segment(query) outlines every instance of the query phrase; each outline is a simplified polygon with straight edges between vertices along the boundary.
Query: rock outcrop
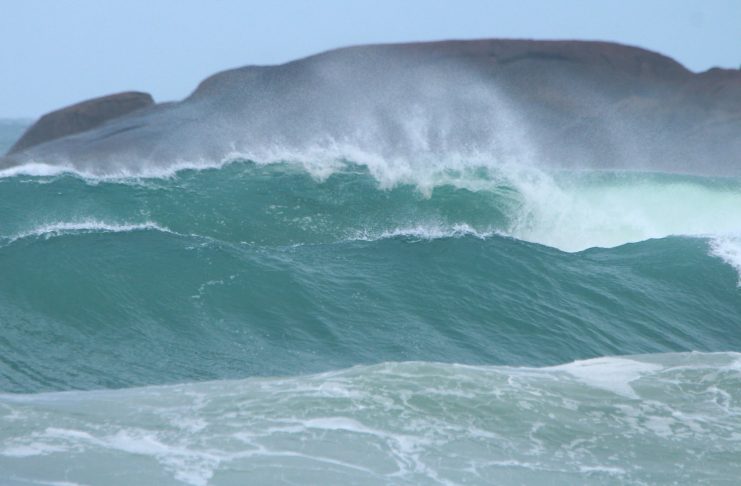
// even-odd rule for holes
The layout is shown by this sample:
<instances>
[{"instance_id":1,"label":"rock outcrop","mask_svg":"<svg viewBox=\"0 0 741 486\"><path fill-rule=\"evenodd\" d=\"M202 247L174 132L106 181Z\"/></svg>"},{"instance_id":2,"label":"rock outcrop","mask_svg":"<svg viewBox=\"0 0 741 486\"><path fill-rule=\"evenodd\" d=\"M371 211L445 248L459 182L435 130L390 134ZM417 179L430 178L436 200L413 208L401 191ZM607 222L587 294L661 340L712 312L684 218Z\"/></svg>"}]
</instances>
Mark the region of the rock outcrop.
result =
<instances>
[{"instance_id":1,"label":"rock outcrop","mask_svg":"<svg viewBox=\"0 0 741 486\"><path fill-rule=\"evenodd\" d=\"M152 106L154 101L150 94L139 92L123 92L80 102L46 114L33 124L11 148L9 154L21 151L30 147L63 137L82 132L95 128L107 121L146 107Z\"/></svg>"},{"instance_id":2,"label":"rock outcrop","mask_svg":"<svg viewBox=\"0 0 741 486\"><path fill-rule=\"evenodd\" d=\"M180 102L135 111L93 128L74 123L47 131L62 137L34 147L22 139L0 166L20 164L32 160L98 173L130 173L223 159L238 154L251 159L325 157L377 160L430 159L443 156L480 157L505 161L519 159L550 167L654 170L713 175L741 175L741 70L717 69L695 74L666 56L640 48L605 42L508 40L482 40L360 46L338 49L277 66L249 66L218 73L203 81L189 97Z\"/></svg>"}]
</instances>

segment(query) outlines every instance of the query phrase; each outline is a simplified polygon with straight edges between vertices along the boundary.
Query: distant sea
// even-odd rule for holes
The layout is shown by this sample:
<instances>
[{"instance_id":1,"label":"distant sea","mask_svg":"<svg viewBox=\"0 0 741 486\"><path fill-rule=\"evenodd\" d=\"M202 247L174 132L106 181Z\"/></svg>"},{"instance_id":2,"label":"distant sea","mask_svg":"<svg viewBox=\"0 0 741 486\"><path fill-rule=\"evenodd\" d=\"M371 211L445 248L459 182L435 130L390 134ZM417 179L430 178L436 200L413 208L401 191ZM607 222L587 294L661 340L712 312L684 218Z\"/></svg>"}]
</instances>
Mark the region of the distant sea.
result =
<instances>
[{"instance_id":1,"label":"distant sea","mask_svg":"<svg viewBox=\"0 0 741 486\"><path fill-rule=\"evenodd\" d=\"M4 119L0 118L0 155L4 154L15 142L31 124L33 120L25 119Z\"/></svg>"}]
</instances>

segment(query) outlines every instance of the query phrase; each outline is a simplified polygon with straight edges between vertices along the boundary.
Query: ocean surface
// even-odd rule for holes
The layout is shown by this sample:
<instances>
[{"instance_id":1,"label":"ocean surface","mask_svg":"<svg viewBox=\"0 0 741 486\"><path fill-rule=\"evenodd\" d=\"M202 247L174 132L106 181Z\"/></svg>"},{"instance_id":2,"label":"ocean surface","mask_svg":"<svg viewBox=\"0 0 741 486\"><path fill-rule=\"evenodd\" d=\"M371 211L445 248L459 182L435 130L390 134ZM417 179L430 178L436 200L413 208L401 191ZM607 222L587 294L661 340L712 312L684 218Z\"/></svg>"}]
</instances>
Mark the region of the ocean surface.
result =
<instances>
[{"instance_id":1,"label":"ocean surface","mask_svg":"<svg viewBox=\"0 0 741 486\"><path fill-rule=\"evenodd\" d=\"M738 484L741 471L741 180L648 172L545 170L536 166L442 154L436 162L310 155L257 160L242 156L136 172L87 173L37 162L0 171L0 481L3 485L292 484ZM0 121L0 152L4 152L26 127L23 122Z\"/></svg>"}]
</instances>

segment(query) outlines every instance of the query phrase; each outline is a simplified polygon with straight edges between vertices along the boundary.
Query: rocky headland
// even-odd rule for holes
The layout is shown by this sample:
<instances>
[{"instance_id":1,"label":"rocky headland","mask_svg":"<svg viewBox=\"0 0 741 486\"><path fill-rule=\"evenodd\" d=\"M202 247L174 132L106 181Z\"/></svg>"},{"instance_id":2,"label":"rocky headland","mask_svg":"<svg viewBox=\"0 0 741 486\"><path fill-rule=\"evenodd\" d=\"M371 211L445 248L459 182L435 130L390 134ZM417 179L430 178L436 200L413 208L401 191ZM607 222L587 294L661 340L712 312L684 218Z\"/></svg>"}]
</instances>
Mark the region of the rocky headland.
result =
<instances>
[{"instance_id":1,"label":"rocky headland","mask_svg":"<svg viewBox=\"0 0 741 486\"><path fill-rule=\"evenodd\" d=\"M741 175L741 70L716 68L695 74L668 57L644 49L607 42L511 40L492 39L360 46L339 49L276 66L249 66L222 72L205 79L190 96L179 102L156 105L146 93L123 93L87 101L42 116L0 161L0 167L33 162L68 165L76 169L97 172L120 170L135 173L152 164L162 166L189 161L222 159L239 153L248 158L296 157L321 150L341 157L346 150L386 157L414 157L453 153L463 156L488 154L492 157L525 157L550 166L658 170L714 175Z\"/></svg>"}]
</instances>

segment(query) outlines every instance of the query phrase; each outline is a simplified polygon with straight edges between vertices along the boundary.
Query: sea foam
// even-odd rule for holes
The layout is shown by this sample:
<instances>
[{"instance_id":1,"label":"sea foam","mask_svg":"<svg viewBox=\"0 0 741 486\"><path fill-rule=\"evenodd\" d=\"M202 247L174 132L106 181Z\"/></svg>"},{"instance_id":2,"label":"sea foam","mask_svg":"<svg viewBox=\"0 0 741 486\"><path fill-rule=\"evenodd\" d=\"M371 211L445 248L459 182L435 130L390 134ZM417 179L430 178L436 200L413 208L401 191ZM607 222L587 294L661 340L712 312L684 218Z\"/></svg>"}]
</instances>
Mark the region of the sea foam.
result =
<instances>
[{"instance_id":1,"label":"sea foam","mask_svg":"<svg viewBox=\"0 0 741 486\"><path fill-rule=\"evenodd\" d=\"M146 221L142 223L110 223L103 221L91 219L56 222L39 225L29 230L17 234L6 236L0 236L0 240L4 239L6 244L15 242L15 241L28 238L42 238L47 239L64 235L73 234L100 233L124 233L138 231L157 231L175 234L174 232L151 221Z\"/></svg>"},{"instance_id":2,"label":"sea foam","mask_svg":"<svg viewBox=\"0 0 741 486\"><path fill-rule=\"evenodd\" d=\"M100 465L104 466L106 484L131 484L137 478L157 478L197 486L209 484L237 484L246 470L256 482L270 482L278 469L285 481L331 483L492 484L608 482L647 483L658 477L669 482L732 482L740 473L738 461L728 460L738 454L740 369L738 353L682 353L600 358L545 368L520 368L415 362L360 366L316 375L197 383L129 389L0 396L0 467L15 478L37 482L53 477L84 484L100 482ZM195 420L203 424L196 430L181 425ZM29 456L42 467L26 468ZM595 387L611 393L595 393Z\"/></svg>"},{"instance_id":3,"label":"sea foam","mask_svg":"<svg viewBox=\"0 0 741 486\"><path fill-rule=\"evenodd\" d=\"M741 237L735 236L720 236L712 239L710 243L710 254L720 258L725 262L733 267L738 272L739 276L738 286L741 287Z\"/></svg>"}]
</instances>

